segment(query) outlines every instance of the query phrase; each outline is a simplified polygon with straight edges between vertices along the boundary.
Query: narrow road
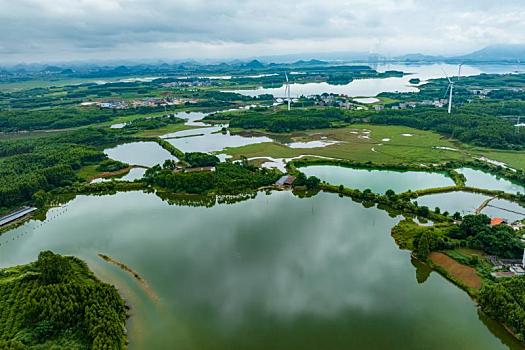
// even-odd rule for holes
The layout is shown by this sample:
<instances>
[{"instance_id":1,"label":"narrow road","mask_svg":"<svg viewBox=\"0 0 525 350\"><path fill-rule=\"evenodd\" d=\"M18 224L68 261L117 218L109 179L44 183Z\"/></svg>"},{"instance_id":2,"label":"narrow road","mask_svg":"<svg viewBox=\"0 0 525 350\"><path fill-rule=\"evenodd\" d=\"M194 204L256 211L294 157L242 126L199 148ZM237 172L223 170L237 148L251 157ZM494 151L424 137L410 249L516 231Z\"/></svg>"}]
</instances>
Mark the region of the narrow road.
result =
<instances>
[{"instance_id":1,"label":"narrow road","mask_svg":"<svg viewBox=\"0 0 525 350\"><path fill-rule=\"evenodd\" d=\"M483 201L481 205L475 210L475 214L478 215L482 212L481 211L487 207L491 201L495 199L497 197L494 197L490 198L486 199L488 200Z\"/></svg>"}]
</instances>

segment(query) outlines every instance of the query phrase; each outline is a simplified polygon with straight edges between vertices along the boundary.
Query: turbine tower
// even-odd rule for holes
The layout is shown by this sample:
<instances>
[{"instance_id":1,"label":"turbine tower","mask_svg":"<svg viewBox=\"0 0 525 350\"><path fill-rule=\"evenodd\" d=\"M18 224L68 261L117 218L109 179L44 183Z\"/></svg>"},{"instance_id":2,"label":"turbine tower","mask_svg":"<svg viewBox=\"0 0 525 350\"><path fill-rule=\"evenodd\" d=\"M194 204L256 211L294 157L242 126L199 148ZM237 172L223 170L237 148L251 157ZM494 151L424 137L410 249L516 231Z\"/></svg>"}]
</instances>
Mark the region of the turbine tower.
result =
<instances>
[{"instance_id":1,"label":"turbine tower","mask_svg":"<svg viewBox=\"0 0 525 350\"><path fill-rule=\"evenodd\" d=\"M289 80L287 73L285 72L286 83L285 86L285 94L287 98L288 107L288 111L292 110L291 109L291 94Z\"/></svg>"},{"instance_id":2,"label":"turbine tower","mask_svg":"<svg viewBox=\"0 0 525 350\"><path fill-rule=\"evenodd\" d=\"M447 89L445 93L445 97L447 92L449 92L448 113L449 114L451 114L452 109L453 95L454 82L451 80L444 70L443 68L442 70L449 83ZM461 66L458 71L459 74L460 72Z\"/></svg>"},{"instance_id":3,"label":"turbine tower","mask_svg":"<svg viewBox=\"0 0 525 350\"><path fill-rule=\"evenodd\" d=\"M452 109L453 95L454 82L447 76L447 79L449 82L448 88L449 92L448 112L448 114L451 114Z\"/></svg>"}]
</instances>

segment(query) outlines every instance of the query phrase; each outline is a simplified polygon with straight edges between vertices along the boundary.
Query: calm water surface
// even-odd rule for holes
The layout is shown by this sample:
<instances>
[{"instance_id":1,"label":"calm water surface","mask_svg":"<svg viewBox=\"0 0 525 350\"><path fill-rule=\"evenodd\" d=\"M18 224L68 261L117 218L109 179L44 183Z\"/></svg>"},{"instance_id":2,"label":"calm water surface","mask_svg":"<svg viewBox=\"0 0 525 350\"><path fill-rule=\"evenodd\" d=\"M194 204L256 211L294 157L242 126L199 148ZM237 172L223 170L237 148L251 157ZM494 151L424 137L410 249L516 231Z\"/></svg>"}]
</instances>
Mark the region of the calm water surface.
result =
<instances>
[{"instance_id":1,"label":"calm water surface","mask_svg":"<svg viewBox=\"0 0 525 350\"><path fill-rule=\"evenodd\" d=\"M151 167L157 164L162 164L167 159L177 160L177 159L155 142L135 142L119 145L113 148L104 150L104 153L108 155L109 158L127 163L133 165L138 165Z\"/></svg>"},{"instance_id":2,"label":"calm water surface","mask_svg":"<svg viewBox=\"0 0 525 350\"><path fill-rule=\"evenodd\" d=\"M496 190L501 190L506 192L515 194L519 192L521 193L525 193L525 187L507 180L488 173L486 173L480 170L476 170L469 168L458 169L458 172L463 174L467 178L466 184L467 186L485 189Z\"/></svg>"},{"instance_id":3,"label":"calm water surface","mask_svg":"<svg viewBox=\"0 0 525 350\"><path fill-rule=\"evenodd\" d=\"M33 261L43 248L78 256L86 260L99 276L117 285L132 305L129 327L130 349L456 349L518 349L518 345L497 326L478 315L475 305L465 293L437 274L411 264L409 252L397 249L389 230L398 220L375 208L366 209L348 199L322 193L313 198L297 199L289 192L279 192L269 195L259 194L255 199L231 205L218 205L211 208L170 206L152 194L129 192L110 196L94 197L79 196L65 207L50 211L46 223L32 221L0 237L0 267ZM145 278L151 289L147 291L126 273L98 258L96 253L105 253L128 265Z\"/></svg>"},{"instance_id":4,"label":"calm water surface","mask_svg":"<svg viewBox=\"0 0 525 350\"><path fill-rule=\"evenodd\" d=\"M480 194L457 191L448 193L434 194L420 197L416 200L419 205L426 206L432 209L438 207L443 211L448 211L451 213L460 212L462 215L475 213L476 208L480 207L483 202L491 197ZM490 201L488 206L481 212L491 217L499 217L504 218L511 222L525 219L525 209L519 205L510 201L502 199L495 199Z\"/></svg>"},{"instance_id":5,"label":"calm water surface","mask_svg":"<svg viewBox=\"0 0 525 350\"><path fill-rule=\"evenodd\" d=\"M308 176L315 176L333 185L343 185L348 188L364 190L370 188L373 192L383 194L390 188L397 193L404 192L410 189L413 190L440 187L453 186L454 182L448 177L442 174L436 173L410 171L406 172L379 170L356 169L336 166L320 165L322 166L309 166L300 168L301 172Z\"/></svg>"}]
</instances>

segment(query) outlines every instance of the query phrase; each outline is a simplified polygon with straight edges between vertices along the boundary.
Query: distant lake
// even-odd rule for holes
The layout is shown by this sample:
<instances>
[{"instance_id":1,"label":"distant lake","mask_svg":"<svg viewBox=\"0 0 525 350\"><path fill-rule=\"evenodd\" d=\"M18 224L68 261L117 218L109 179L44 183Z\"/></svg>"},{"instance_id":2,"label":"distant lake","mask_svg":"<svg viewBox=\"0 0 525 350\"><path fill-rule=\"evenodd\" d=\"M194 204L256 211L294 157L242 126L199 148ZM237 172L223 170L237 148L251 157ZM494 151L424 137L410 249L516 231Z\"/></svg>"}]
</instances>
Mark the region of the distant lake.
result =
<instances>
[{"instance_id":1,"label":"distant lake","mask_svg":"<svg viewBox=\"0 0 525 350\"><path fill-rule=\"evenodd\" d=\"M296 97L312 95L319 95L323 93L343 94L354 97L372 97L384 92L416 92L419 90L416 85L408 83L410 79L419 78L422 84L429 79L444 78L443 70L450 76L457 76L458 72L458 65L440 64L415 65L407 64L384 64L371 67L381 72L389 70L396 70L411 73L402 77L394 77L379 79L357 79L345 85L335 85L323 82L321 83L291 84L291 96ZM482 73L495 73L499 74L525 71L525 65L481 65L477 66L463 65L461 72L461 76L469 76L478 75ZM275 97L286 97L285 92L284 80L283 85L277 88L266 88L260 87L255 89L237 90L230 90L243 95L252 96L258 96L264 94L271 94Z\"/></svg>"}]
</instances>

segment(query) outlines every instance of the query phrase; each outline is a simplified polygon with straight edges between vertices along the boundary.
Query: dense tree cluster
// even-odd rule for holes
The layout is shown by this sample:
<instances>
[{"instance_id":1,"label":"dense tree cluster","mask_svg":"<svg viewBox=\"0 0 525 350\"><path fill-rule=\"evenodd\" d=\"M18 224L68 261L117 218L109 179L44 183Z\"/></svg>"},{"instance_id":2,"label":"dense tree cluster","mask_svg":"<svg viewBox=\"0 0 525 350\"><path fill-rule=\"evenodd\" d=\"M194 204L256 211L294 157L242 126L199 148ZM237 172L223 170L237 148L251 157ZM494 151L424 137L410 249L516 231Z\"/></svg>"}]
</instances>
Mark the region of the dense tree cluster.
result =
<instances>
[{"instance_id":1,"label":"dense tree cluster","mask_svg":"<svg viewBox=\"0 0 525 350\"><path fill-rule=\"evenodd\" d=\"M8 140L0 142L0 208L18 205L32 200L34 194L39 190L47 191L55 188L69 185L77 180L75 172L85 165L97 163L107 158L105 154L94 147L115 142L119 139L111 130L97 129L83 129L59 135L37 138L24 139L13 141Z\"/></svg>"},{"instance_id":2,"label":"dense tree cluster","mask_svg":"<svg viewBox=\"0 0 525 350\"><path fill-rule=\"evenodd\" d=\"M478 300L481 307L484 312L491 317L507 325L521 341L525 340L525 277L512 277L514 278L500 280L494 283L488 283L482 288L479 294Z\"/></svg>"},{"instance_id":3,"label":"dense tree cluster","mask_svg":"<svg viewBox=\"0 0 525 350\"><path fill-rule=\"evenodd\" d=\"M124 303L115 288L97 280L84 263L76 258L60 256L48 251L40 253L37 262L11 269L0 270L0 348L5 349L113 349L126 349L125 327L126 311Z\"/></svg>"},{"instance_id":4,"label":"dense tree cluster","mask_svg":"<svg viewBox=\"0 0 525 350\"><path fill-rule=\"evenodd\" d=\"M6 132L24 130L57 129L61 129L74 127L109 121L115 114L113 111L94 108L84 108L69 107L65 108L40 109L36 110L8 110L0 111L0 131Z\"/></svg>"},{"instance_id":5,"label":"dense tree cluster","mask_svg":"<svg viewBox=\"0 0 525 350\"><path fill-rule=\"evenodd\" d=\"M214 166L220 162L219 158L213 155L207 154L208 153L194 152L187 152L189 153L185 153L185 155L184 160L192 167L203 167Z\"/></svg>"},{"instance_id":6,"label":"dense tree cluster","mask_svg":"<svg viewBox=\"0 0 525 350\"><path fill-rule=\"evenodd\" d=\"M242 192L255 190L261 187L274 184L282 174L278 171L273 169L261 169L240 164L232 163L221 163L216 165L215 171L187 172L175 172L169 167L164 167L156 166L146 171L145 180L149 184L161 187L173 192L179 193L204 194L211 191L224 194L233 194Z\"/></svg>"},{"instance_id":7,"label":"dense tree cluster","mask_svg":"<svg viewBox=\"0 0 525 350\"><path fill-rule=\"evenodd\" d=\"M288 132L300 130L327 128L334 126L334 123L341 122L347 120L345 112L339 109L331 108L325 108L323 109L313 109L285 111L269 111L263 112L253 111L240 114L235 114L230 116L226 115L223 117L230 120L230 127L234 128L253 129L261 129L273 132Z\"/></svg>"},{"instance_id":8,"label":"dense tree cluster","mask_svg":"<svg viewBox=\"0 0 525 350\"><path fill-rule=\"evenodd\" d=\"M184 119L179 118L172 115L165 115L163 116L147 118L141 118L135 119L127 123L126 124L123 129L127 131L150 130L154 129L158 129L165 126L173 124L179 124L184 122Z\"/></svg>"},{"instance_id":9,"label":"dense tree cluster","mask_svg":"<svg viewBox=\"0 0 525 350\"><path fill-rule=\"evenodd\" d=\"M450 231L449 236L456 239L464 240L468 246L482 250L489 254L509 258L518 258L522 256L524 246L520 239L520 235L513 230L510 226L503 224L494 226L490 226L490 218L483 214L478 215L465 215L462 220L461 224Z\"/></svg>"}]
</instances>

